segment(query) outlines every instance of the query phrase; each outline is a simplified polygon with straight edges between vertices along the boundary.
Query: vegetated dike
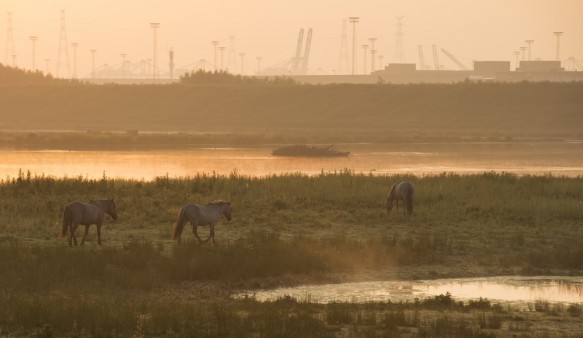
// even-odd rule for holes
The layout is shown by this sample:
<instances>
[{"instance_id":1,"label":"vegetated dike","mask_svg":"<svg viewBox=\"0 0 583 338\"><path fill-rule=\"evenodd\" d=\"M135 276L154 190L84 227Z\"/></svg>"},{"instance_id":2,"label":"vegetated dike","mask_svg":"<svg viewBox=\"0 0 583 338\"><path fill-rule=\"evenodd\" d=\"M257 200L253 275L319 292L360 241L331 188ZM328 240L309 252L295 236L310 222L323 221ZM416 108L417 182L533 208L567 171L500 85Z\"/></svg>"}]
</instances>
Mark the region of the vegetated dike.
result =
<instances>
[{"instance_id":1,"label":"vegetated dike","mask_svg":"<svg viewBox=\"0 0 583 338\"><path fill-rule=\"evenodd\" d=\"M356 130L371 131L410 130L443 133L454 131L495 133L581 134L579 126L583 124L583 83L462 83L446 85L308 85L286 84L279 85L213 84L138 85L93 85L66 82L61 84L1 85L0 98L4 108L0 111L0 129L39 130L111 130L182 131L202 132L209 131L305 130Z\"/></svg>"}]
</instances>

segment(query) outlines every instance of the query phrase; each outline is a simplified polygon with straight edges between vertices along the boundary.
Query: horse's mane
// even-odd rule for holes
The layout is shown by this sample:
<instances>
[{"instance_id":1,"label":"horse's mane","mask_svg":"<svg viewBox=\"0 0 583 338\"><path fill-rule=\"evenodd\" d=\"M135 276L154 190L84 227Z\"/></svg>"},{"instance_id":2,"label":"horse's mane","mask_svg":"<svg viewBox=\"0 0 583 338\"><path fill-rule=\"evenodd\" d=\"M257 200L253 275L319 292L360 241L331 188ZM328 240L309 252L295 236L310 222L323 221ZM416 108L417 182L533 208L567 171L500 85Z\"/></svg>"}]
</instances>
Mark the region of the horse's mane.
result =
<instances>
[{"instance_id":1,"label":"horse's mane","mask_svg":"<svg viewBox=\"0 0 583 338\"><path fill-rule=\"evenodd\" d=\"M400 182L398 182L393 184L387 197L387 198L394 197L395 191L395 190L397 186Z\"/></svg>"}]
</instances>

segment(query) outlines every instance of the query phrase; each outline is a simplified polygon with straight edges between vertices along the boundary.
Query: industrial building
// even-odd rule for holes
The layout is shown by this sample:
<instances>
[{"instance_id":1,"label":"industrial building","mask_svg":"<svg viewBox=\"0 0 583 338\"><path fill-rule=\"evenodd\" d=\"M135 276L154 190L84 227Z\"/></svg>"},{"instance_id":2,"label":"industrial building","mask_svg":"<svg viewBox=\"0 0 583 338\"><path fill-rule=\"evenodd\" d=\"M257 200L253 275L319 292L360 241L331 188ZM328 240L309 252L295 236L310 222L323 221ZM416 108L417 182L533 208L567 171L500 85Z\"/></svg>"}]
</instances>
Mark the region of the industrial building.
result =
<instances>
[{"instance_id":1,"label":"industrial building","mask_svg":"<svg viewBox=\"0 0 583 338\"><path fill-rule=\"evenodd\" d=\"M516 70L518 72L563 72L565 69L561 65L561 61L544 61L539 60L535 61L520 61L519 66Z\"/></svg>"},{"instance_id":2,"label":"industrial building","mask_svg":"<svg viewBox=\"0 0 583 338\"><path fill-rule=\"evenodd\" d=\"M453 83L469 81L482 82L480 81L511 82L529 81L536 82L546 81L555 82L564 82L583 81L583 71L566 71L560 67L560 61L522 61L517 71L510 71L510 61L474 61L474 70L416 70L416 64L389 64L384 69L373 72L369 75L317 75L289 76L300 83L311 84L354 83L368 84L381 83L403 84L426 83Z\"/></svg>"}]
</instances>

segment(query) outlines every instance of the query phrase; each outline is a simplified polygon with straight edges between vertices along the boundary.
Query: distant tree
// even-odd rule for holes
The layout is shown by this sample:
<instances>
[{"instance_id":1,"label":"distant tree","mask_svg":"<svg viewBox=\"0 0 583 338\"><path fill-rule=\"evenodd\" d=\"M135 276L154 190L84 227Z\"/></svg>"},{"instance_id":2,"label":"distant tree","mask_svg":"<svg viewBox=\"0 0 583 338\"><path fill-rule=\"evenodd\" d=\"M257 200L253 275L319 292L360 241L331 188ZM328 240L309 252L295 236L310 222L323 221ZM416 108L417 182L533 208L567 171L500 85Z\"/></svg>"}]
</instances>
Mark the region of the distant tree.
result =
<instances>
[{"instance_id":1,"label":"distant tree","mask_svg":"<svg viewBox=\"0 0 583 338\"><path fill-rule=\"evenodd\" d=\"M0 64L0 85L15 85L46 84L61 84L82 83L77 80L69 79L58 79L49 74L45 75L40 71L33 71L21 69Z\"/></svg>"},{"instance_id":2,"label":"distant tree","mask_svg":"<svg viewBox=\"0 0 583 338\"><path fill-rule=\"evenodd\" d=\"M181 76L180 80L182 84L204 84L227 85L295 85L298 83L289 77L256 77L235 75L225 71L213 71L215 72L199 70L188 73Z\"/></svg>"}]
</instances>

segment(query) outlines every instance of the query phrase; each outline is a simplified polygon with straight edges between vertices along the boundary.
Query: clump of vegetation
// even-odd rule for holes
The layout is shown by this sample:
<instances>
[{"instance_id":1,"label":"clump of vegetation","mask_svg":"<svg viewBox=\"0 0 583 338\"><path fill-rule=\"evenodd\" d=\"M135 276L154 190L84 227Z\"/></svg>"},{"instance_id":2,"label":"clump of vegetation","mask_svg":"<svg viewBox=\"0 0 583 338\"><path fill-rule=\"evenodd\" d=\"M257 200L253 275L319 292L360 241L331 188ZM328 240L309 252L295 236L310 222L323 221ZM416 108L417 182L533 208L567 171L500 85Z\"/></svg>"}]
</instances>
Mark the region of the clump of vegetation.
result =
<instances>
[{"instance_id":1,"label":"clump of vegetation","mask_svg":"<svg viewBox=\"0 0 583 338\"><path fill-rule=\"evenodd\" d=\"M183 84L194 85L192 84L201 85L275 85L284 86L297 85L296 81L288 77L283 76L269 77L257 77L237 75L224 71L210 71L199 70L184 74L180 78L180 83Z\"/></svg>"}]
</instances>

